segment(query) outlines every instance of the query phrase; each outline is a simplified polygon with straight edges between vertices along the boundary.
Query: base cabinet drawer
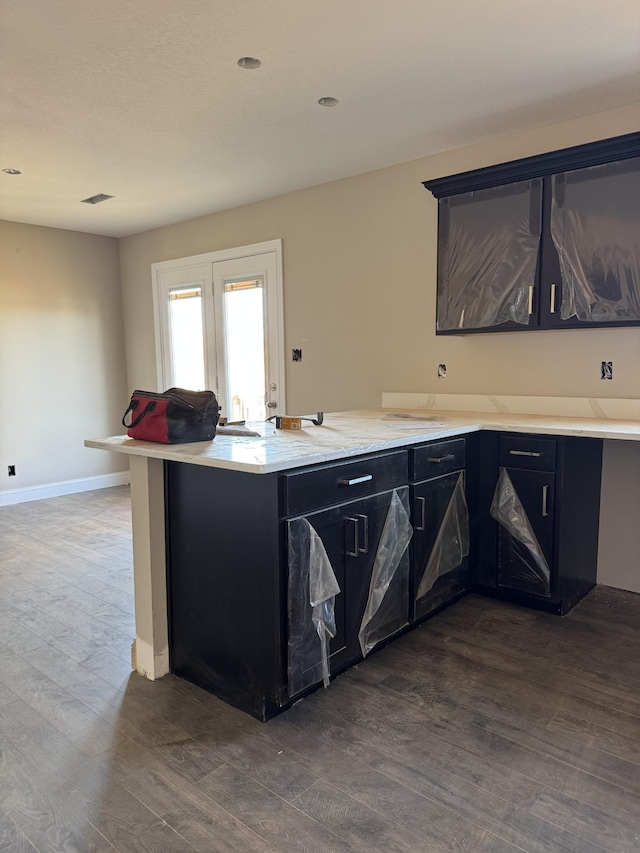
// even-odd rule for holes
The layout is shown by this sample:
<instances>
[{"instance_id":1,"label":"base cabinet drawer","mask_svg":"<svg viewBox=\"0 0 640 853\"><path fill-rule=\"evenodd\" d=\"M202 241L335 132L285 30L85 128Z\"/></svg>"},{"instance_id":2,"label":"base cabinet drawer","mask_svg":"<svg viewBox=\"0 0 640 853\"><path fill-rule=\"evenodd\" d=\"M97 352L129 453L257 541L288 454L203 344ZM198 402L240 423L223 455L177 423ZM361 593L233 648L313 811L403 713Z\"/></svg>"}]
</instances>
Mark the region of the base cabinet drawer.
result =
<instances>
[{"instance_id":1,"label":"base cabinet drawer","mask_svg":"<svg viewBox=\"0 0 640 853\"><path fill-rule=\"evenodd\" d=\"M283 487L284 511L285 516L296 515L370 495L405 485L407 481L408 469L408 450L399 450L356 459L338 464L328 464L282 475Z\"/></svg>"},{"instance_id":2,"label":"base cabinet drawer","mask_svg":"<svg viewBox=\"0 0 640 853\"><path fill-rule=\"evenodd\" d=\"M428 478L441 476L450 472L465 469L465 438L456 438L432 443L412 448L412 480L423 480Z\"/></svg>"},{"instance_id":3,"label":"base cabinet drawer","mask_svg":"<svg viewBox=\"0 0 640 853\"><path fill-rule=\"evenodd\" d=\"M520 468L528 470L554 471L556 464L556 439L532 437L523 435L517 436L503 436L500 440L500 466L510 468Z\"/></svg>"}]
</instances>

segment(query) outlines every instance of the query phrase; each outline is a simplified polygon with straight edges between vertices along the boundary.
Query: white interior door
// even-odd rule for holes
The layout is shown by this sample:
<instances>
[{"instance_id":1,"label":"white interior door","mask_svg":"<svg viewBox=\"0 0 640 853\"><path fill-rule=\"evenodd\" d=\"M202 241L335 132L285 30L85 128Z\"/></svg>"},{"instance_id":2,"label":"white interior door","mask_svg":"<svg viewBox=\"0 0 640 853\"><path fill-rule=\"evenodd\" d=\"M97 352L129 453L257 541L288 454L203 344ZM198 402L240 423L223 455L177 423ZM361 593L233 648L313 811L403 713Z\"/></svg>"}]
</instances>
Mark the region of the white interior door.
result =
<instances>
[{"instance_id":1,"label":"white interior door","mask_svg":"<svg viewBox=\"0 0 640 853\"><path fill-rule=\"evenodd\" d=\"M213 264L213 284L215 331L215 359L218 371L217 383L221 405L231 420L261 420L281 410L280 401L279 337L277 324L276 259L274 252L247 257L220 261Z\"/></svg>"},{"instance_id":2,"label":"white interior door","mask_svg":"<svg viewBox=\"0 0 640 853\"><path fill-rule=\"evenodd\" d=\"M283 314L280 241L153 265L159 390L175 385L196 390L207 388L214 390L221 406L221 413L230 420L263 420L269 415L285 412Z\"/></svg>"}]
</instances>

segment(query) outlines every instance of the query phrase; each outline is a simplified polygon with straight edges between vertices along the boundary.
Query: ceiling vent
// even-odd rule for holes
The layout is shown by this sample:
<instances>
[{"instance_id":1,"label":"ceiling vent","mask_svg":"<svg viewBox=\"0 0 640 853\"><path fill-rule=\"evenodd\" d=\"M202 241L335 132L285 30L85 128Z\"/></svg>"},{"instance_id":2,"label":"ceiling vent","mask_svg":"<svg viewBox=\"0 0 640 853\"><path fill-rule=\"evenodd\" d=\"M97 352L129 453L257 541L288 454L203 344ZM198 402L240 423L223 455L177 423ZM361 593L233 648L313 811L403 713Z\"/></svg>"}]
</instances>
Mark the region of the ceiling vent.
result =
<instances>
[{"instance_id":1,"label":"ceiling vent","mask_svg":"<svg viewBox=\"0 0 640 853\"><path fill-rule=\"evenodd\" d=\"M105 201L114 197L110 195L102 193L100 193L82 200L80 202L93 205L101 203Z\"/></svg>"}]
</instances>

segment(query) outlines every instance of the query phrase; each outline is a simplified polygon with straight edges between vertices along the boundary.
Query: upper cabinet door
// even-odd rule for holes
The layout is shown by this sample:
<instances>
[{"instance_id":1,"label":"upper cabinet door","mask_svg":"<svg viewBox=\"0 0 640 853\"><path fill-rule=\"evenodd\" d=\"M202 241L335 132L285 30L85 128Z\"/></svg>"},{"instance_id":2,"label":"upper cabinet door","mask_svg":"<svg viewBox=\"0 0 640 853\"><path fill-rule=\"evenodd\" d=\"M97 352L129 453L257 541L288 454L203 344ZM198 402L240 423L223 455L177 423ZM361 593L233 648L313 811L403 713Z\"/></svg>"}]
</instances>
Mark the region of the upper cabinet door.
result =
<instances>
[{"instance_id":1,"label":"upper cabinet door","mask_svg":"<svg viewBox=\"0 0 640 853\"><path fill-rule=\"evenodd\" d=\"M543 257L543 286L546 297L541 308L551 326L582 326L632 324L640 323L640 157L631 159L557 174L547 177L545 213L545 227L548 222L551 240Z\"/></svg>"},{"instance_id":2,"label":"upper cabinet door","mask_svg":"<svg viewBox=\"0 0 640 853\"><path fill-rule=\"evenodd\" d=\"M540 241L542 209L542 178L535 179L439 198L437 333L537 327L536 294L537 269Z\"/></svg>"}]
</instances>

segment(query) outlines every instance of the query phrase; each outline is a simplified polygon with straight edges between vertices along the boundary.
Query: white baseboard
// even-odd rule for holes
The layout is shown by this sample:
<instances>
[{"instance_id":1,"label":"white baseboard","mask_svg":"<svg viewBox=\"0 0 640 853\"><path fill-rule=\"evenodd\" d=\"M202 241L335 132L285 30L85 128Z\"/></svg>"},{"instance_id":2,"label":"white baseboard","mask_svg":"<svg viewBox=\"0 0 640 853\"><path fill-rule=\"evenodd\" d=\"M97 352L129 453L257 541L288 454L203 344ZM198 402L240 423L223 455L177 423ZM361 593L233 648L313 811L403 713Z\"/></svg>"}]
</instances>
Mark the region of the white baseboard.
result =
<instances>
[{"instance_id":1,"label":"white baseboard","mask_svg":"<svg viewBox=\"0 0 640 853\"><path fill-rule=\"evenodd\" d=\"M0 491L0 506L4 506L89 491L127 484L131 481L129 471L114 473L76 479L23 488Z\"/></svg>"}]
</instances>

